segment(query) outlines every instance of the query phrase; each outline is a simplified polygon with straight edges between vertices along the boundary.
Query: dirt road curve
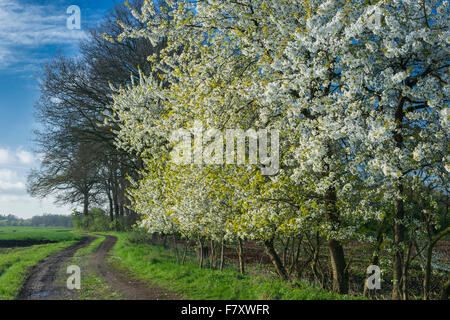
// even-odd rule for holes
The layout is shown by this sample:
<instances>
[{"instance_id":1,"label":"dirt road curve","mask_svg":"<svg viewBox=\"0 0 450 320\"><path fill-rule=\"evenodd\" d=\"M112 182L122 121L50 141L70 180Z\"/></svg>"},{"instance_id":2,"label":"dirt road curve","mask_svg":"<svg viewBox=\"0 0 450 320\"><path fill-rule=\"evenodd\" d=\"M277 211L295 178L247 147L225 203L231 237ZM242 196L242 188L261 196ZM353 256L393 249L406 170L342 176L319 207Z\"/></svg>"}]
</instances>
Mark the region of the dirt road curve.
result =
<instances>
[{"instance_id":1,"label":"dirt road curve","mask_svg":"<svg viewBox=\"0 0 450 320\"><path fill-rule=\"evenodd\" d=\"M86 237L76 244L48 257L30 271L30 276L26 281L19 295L18 299L23 300L54 300L77 299L78 297L76 290L67 290L66 283L67 276L65 268L69 265L72 257L77 250L87 245L95 239L94 237ZM94 272L98 277L103 278L110 287L124 298L132 300L152 300L177 299L176 296L148 283L134 279L125 272L114 269L107 260L109 250L115 245L117 238L113 236L105 235L106 239L90 256L87 265L88 270L82 270L82 274L85 272ZM83 279L80 284L83 286Z\"/></svg>"},{"instance_id":2,"label":"dirt road curve","mask_svg":"<svg viewBox=\"0 0 450 320\"><path fill-rule=\"evenodd\" d=\"M51 300L70 299L74 297L74 292L66 288L66 284L62 277L62 273L66 274L63 269L70 261L70 260L76 251L86 246L96 238L93 237L84 237L81 241L71 246L66 248L59 252L49 256L40 263L32 268L29 274L29 276L21 290L18 297L19 300Z\"/></svg>"},{"instance_id":3,"label":"dirt road curve","mask_svg":"<svg viewBox=\"0 0 450 320\"><path fill-rule=\"evenodd\" d=\"M91 257L90 264L90 268L100 277L106 280L108 284L117 292L121 293L124 298L130 300L154 300L177 299L174 295L167 292L157 287L132 278L124 272L120 272L113 268L106 260L108 251L116 244L117 237L105 235L106 239L94 252Z\"/></svg>"}]
</instances>

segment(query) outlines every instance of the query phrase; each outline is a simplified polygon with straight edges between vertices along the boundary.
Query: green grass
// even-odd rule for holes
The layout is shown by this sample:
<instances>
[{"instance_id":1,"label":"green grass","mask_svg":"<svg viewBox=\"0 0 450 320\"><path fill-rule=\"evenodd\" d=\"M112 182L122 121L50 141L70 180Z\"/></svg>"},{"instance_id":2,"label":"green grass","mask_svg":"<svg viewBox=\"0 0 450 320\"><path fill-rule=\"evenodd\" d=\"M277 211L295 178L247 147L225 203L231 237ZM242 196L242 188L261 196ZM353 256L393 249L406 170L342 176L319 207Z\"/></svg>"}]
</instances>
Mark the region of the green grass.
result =
<instances>
[{"instance_id":1,"label":"green grass","mask_svg":"<svg viewBox=\"0 0 450 320\"><path fill-rule=\"evenodd\" d=\"M176 293L187 299L208 299L257 300L317 300L340 299L355 299L355 297L340 295L328 292L301 282L293 283L285 282L270 276L256 276L242 275L231 269L226 269L222 271L209 269L202 269L190 262L183 265L177 264L171 254L166 250L159 246L147 244L138 244L129 242L125 233L110 233L118 236L118 241L113 250L112 262L118 268L130 271L133 276L142 280L150 281L168 290Z\"/></svg>"},{"instance_id":2,"label":"green grass","mask_svg":"<svg viewBox=\"0 0 450 320\"><path fill-rule=\"evenodd\" d=\"M54 241L54 243L35 245L26 247L0 248L0 300L11 299L16 298L26 278L31 267L35 265L48 256L61 250L73 244L77 240L81 239L81 235L75 233L73 229L63 228L18 227L0 227L0 241L5 240L30 241Z\"/></svg>"},{"instance_id":3,"label":"green grass","mask_svg":"<svg viewBox=\"0 0 450 320\"><path fill-rule=\"evenodd\" d=\"M73 260L75 262L80 262L81 257L86 257L89 255L98 248L101 243L106 239L104 238L106 237L88 233L88 235L97 237L98 238L93 241L89 244L89 245L78 250L77 251L74 255Z\"/></svg>"},{"instance_id":4,"label":"green grass","mask_svg":"<svg viewBox=\"0 0 450 320\"><path fill-rule=\"evenodd\" d=\"M16 298L26 278L30 268L49 255L57 252L69 246L75 242L73 241L61 241L63 242L41 245L37 245L24 248L12 248L3 250L0 256L0 300L10 300Z\"/></svg>"},{"instance_id":5,"label":"green grass","mask_svg":"<svg viewBox=\"0 0 450 320\"><path fill-rule=\"evenodd\" d=\"M82 239L80 235L74 232L74 229L62 228L52 228L30 227L0 227L0 240L10 240L33 241L46 241L44 240L60 242L61 241L66 241L77 240Z\"/></svg>"}]
</instances>

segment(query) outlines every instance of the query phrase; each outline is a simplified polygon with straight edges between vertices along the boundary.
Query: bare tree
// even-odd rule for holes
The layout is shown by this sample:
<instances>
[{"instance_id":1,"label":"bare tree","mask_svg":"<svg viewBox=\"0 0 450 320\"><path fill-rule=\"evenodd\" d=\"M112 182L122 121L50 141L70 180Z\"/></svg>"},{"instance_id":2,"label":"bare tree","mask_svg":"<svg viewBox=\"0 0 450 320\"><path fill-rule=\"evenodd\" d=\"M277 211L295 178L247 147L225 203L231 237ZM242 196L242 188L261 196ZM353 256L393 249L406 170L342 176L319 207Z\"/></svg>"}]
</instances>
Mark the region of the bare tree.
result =
<instances>
[{"instance_id":1,"label":"bare tree","mask_svg":"<svg viewBox=\"0 0 450 320\"><path fill-rule=\"evenodd\" d=\"M142 169L142 163L137 156L117 149L115 143L114 127L103 125L105 115L110 113L109 105L113 102L109 83L116 85L125 84L131 81L130 73L133 77L138 77L138 69L148 72L152 66L146 58L164 47L164 39L157 46L153 46L148 39L127 39L121 42L109 42L103 38L104 33L114 38L120 34L121 30L117 23L118 19L132 26L139 27L139 23L125 5L116 5L98 27L89 30L88 38L80 43L80 58L68 58L60 54L43 67L40 86L41 95L36 106L36 116L42 127L36 133L37 152L45 156L40 169L32 172L29 177L29 190L32 195L41 197L56 192L58 201L62 203L82 202L85 214L87 214L90 200L108 202L111 220L125 215L136 216L134 212L127 209L128 200L125 194L128 185L127 176L137 177L137 169ZM131 3L132 7L139 9L144 0L136 0Z\"/></svg>"}]
</instances>

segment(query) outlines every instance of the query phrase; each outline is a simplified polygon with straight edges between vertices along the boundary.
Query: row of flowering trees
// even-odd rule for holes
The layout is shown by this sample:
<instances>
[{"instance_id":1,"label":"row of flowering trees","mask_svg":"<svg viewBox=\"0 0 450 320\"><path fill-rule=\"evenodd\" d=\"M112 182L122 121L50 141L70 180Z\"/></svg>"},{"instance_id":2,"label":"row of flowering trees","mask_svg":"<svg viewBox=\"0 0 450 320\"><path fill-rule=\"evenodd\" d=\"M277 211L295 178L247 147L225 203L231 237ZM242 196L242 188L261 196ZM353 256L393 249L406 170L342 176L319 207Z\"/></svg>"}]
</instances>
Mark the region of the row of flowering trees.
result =
<instances>
[{"instance_id":1,"label":"row of flowering trees","mask_svg":"<svg viewBox=\"0 0 450 320\"><path fill-rule=\"evenodd\" d=\"M153 1L146 1L140 11L133 10L133 14L145 28L137 29L120 22L123 32L118 39L144 37L156 45L165 42L164 50L148 57L154 70L147 74L141 73L139 83L115 89L114 101L107 122L117 124L117 146L141 157L145 165L138 180L133 180L129 193L135 211L144 214L141 225L151 232L178 233L188 238L220 242L250 239L263 243L280 277L288 279L288 270L273 245L275 241L308 234L316 234L325 239L329 250L334 292L348 293L348 261L342 245L350 240L372 242L377 252L383 242L390 251L393 274L393 299L407 298L407 275L413 246L416 252L447 234L442 228L435 197L448 196L449 148L449 2L433 0L392 0L370 1L335 0L203 0L194 2L169 0L157 9ZM270 129L279 132L279 150L280 168L274 175L261 175L261 164L250 164L247 157L245 165L211 163L176 164L170 157L177 143L170 137L180 128L193 131L199 121L204 129ZM383 241L377 241L376 230L382 230ZM205 140L201 141L206 147L213 142Z\"/></svg>"}]
</instances>

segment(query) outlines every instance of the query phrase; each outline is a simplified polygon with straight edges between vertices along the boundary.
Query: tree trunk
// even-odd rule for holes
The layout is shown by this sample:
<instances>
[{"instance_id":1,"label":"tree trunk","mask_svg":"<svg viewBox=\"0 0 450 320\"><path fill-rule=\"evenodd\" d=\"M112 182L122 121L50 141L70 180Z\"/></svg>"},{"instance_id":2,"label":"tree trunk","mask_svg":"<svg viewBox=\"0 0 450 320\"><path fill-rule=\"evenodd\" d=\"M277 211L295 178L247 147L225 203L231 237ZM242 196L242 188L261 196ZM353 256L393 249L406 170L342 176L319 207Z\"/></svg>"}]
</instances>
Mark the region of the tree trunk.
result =
<instances>
[{"instance_id":1,"label":"tree trunk","mask_svg":"<svg viewBox=\"0 0 450 320\"><path fill-rule=\"evenodd\" d=\"M210 264L210 268L215 268L216 266L216 259L215 244L213 240L211 238L210 243L210 251L211 249L210 256L210 260L209 258Z\"/></svg>"},{"instance_id":2,"label":"tree trunk","mask_svg":"<svg viewBox=\"0 0 450 320\"><path fill-rule=\"evenodd\" d=\"M119 213L122 218L124 215L124 207L122 202L120 202L119 209ZM121 197L122 199L122 196Z\"/></svg>"},{"instance_id":3,"label":"tree trunk","mask_svg":"<svg viewBox=\"0 0 450 320\"><path fill-rule=\"evenodd\" d=\"M384 223L384 219L377 233L376 245L371 259L371 265L375 265L378 266L379 262L379 253L384 239L383 235ZM367 296L368 293L367 282L365 282L363 296Z\"/></svg>"},{"instance_id":4,"label":"tree trunk","mask_svg":"<svg viewBox=\"0 0 450 320\"><path fill-rule=\"evenodd\" d=\"M164 234L163 239L163 248L166 249L167 249L167 236L168 238L167 234Z\"/></svg>"},{"instance_id":5,"label":"tree trunk","mask_svg":"<svg viewBox=\"0 0 450 320\"><path fill-rule=\"evenodd\" d=\"M315 250L313 254L312 260L312 264L311 266L312 270L315 280L316 284L323 288L324 285L323 280L323 276L321 273L319 265L319 251L317 250Z\"/></svg>"},{"instance_id":6,"label":"tree trunk","mask_svg":"<svg viewBox=\"0 0 450 320\"><path fill-rule=\"evenodd\" d=\"M114 219L114 215L113 202L111 192L111 190L108 190L107 194L109 203L109 208L110 220L113 221Z\"/></svg>"},{"instance_id":7,"label":"tree trunk","mask_svg":"<svg viewBox=\"0 0 450 320\"><path fill-rule=\"evenodd\" d=\"M294 253L293 254L293 258L292 262L291 269L290 273L292 274L293 271L297 271L297 270L299 263L300 251L301 253L302 240L303 236L301 236L298 241L297 248L296 252Z\"/></svg>"},{"instance_id":8,"label":"tree trunk","mask_svg":"<svg viewBox=\"0 0 450 320\"><path fill-rule=\"evenodd\" d=\"M238 238L238 244L237 248L239 261L239 269L241 274L244 274L245 272L244 266L243 253L243 246L242 239Z\"/></svg>"},{"instance_id":9,"label":"tree trunk","mask_svg":"<svg viewBox=\"0 0 450 320\"><path fill-rule=\"evenodd\" d=\"M429 298L430 286L432 270L432 252L434 247L439 240L450 234L450 227L448 227L442 231L433 238L429 243L427 247L426 256L426 261L424 281L424 295L423 299L428 300ZM449 283L449 282L446 283L447 287L446 289L444 285L444 288L442 292L444 295L446 290L447 290L447 297L444 299L448 299L448 296L450 292Z\"/></svg>"},{"instance_id":10,"label":"tree trunk","mask_svg":"<svg viewBox=\"0 0 450 320\"><path fill-rule=\"evenodd\" d=\"M123 217L124 215L124 194L123 187L121 183L119 183L118 186L118 194L119 212L120 216Z\"/></svg>"},{"instance_id":11,"label":"tree trunk","mask_svg":"<svg viewBox=\"0 0 450 320\"><path fill-rule=\"evenodd\" d=\"M204 241L203 239L199 239L199 249L200 259L199 264L200 268L203 268L204 262L208 255L208 249L206 245L205 247Z\"/></svg>"},{"instance_id":12,"label":"tree trunk","mask_svg":"<svg viewBox=\"0 0 450 320\"><path fill-rule=\"evenodd\" d=\"M311 249L313 253L312 258L312 265L311 265L313 273L316 283L320 285L320 287L324 288L324 275L320 268L320 260L319 262L320 254L320 246L321 244L320 239L320 235L319 231L316 231L315 236L315 240L314 245L312 242L311 245Z\"/></svg>"},{"instance_id":13,"label":"tree trunk","mask_svg":"<svg viewBox=\"0 0 450 320\"><path fill-rule=\"evenodd\" d=\"M429 243L428 247L427 245L426 258L425 272L424 281L424 294L423 299L425 300L429 300L430 284L432 269L431 263L432 259L432 248Z\"/></svg>"},{"instance_id":14,"label":"tree trunk","mask_svg":"<svg viewBox=\"0 0 450 320\"><path fill-rule=\"evenodd\" d=\"M220 263L219 268L221 272L223 270L224 262L224 250L225 244L224 246L224 241L222 238L221 245L220 259Z\"/></svg>"},{"instance_id":15,"label":"tree trunk","mask_svg":"<svg viewBox=\"0 0 450 320\"><path fill-rule=\"evenodd\" d=\"M332 239L328 240L328 245L330 252L331 263L333 275L333 292L341 294L348 294L348 282L349 280L343 247L339 241Z\"/></svg>"},{"instance_id":16,"label":"tree trunk","mask_svg":"<svg viewBox=\"0 0 450 320\"><path fill-rule=\"evenodd\" d=\"M287 264L288 266L287 259L288 251L289 247L290 239L289 236L286 240L286 244L283 243L283 253L282 258L283 264L287 270Z\"/></svg>"},{"instance_id":17,"label":"tree trunk","mask_svg":"<svg viewBox=\"0 0 450 320\"><path fill-rule=\"evenodd\" d=\"M84 192L83 199L83 214L85 217L88 216L89 210L89 194L87 191L85 194Z\"/></svg>"},{"instance_id":18,"label":"tree trunk","mask_svg":"<svg viewBox=\"0 0 450 320\"><path fill-rule=\"evenodd\" d=\"M187 240L185 245L182 259L182 265L186 264L185 263L186 256L189 243L189 240Z\"/></svg>"},{"instance_id":19,"label":"tree trunk","mask_svg":"<svg viewBox=\"0 0 450 320\"><path fill-rule=\"evenodd\" d=\"M114 187L112 191L113 197L113 201L115 214L115 218L118 219L119 215L119 205L118 200L117 187Z\"/></svg>"},{"instance_id":20,"label":"tree trunk","mask_svg":"<svg viewBox=\"0 0 450 320\"><path fill-rule=\"evenodd\" d=\"M403 268L404 250L401 246L403 245L404 239L404 228L402 222L396 221L394 224L394 251L395 249L393 260L393 283L392 300L398 300L402 299L403 295L403 274L402 272ZM395 206L396 214L395 216L396 220L402 220L404 217L403 200L398 198L395 202ZM402 186L399 186L399 191L402 192L403 188Z\"/></svg>"},{"instance_id":21,"label":"tree trunk","mask_svg":"<svg viewBox=\"0 0 450 320\"><path fill-rule=\"evenodd\" d=\"M450 295L450 281L447 281L443 286L440 298L440 300L448 300Z\"/></svg>"},{"instance_id":22,"label":"tree trunk","mask_svg":"<svg viewBox=\"0 0 450 320\"><path fill-rule=\"evenodd\" d=\"M328 244L332 269L333 279L333 292L341 294L347 294L349 286L348 282L349 280L343 247L341 243L337 240L333 239L329 239ZM334 228L338 228L340 222L338 217L337 206L336 207L337 197L336 192L334 188L330 188L327 193L326 202L326 208L328 217L332 223Z\"/></svg>"},{"instance_id":23,"label":"tree trunk","mask_svg":"<svg viewBox=\"0 0 450 320\"><path fill-rule=\"evenodd\" d=\"M404 249L402 248L404 240L404 228L403 224L404 214L404 205L402 197L404 192L403 188L403 184L400 177L397 185L397 189L399 196L395 201L395 211L394 234L394 250L395 250L393 258L393 281L392 300L400 300L403 296L403 274L402 274L404 254ZM396 146L400 151L403 147L402 125L403 123L403 106L406 100L403 96L399 101L395 114L395 118L397 126L394 131L393 136Z\"/></svg>"},{"instance_id":24,"label":"tree trunk","mask_svg":"<svg viewBox=\"0 0 450 320\"><path fill-rule=\"evenodd\" d=\"M176 236L177 235L173 234L173 242L176 255L177 264L178 262L179 264L179 255L178 246L176 240Z\"/></svg>"},{"instance_id":25,"label":"tree trunk","mask_svg":"<svg viewBox=\"0 0 450 320\"><path fill-rule=\"evenodd\" d=\"M412 250L412 245L414 244L410 240L407 250L406 254L406 258L403 264L402 277L402 299L404 300L408 300L408 290L407 286L408 282L408 275L410 263L411 254Z\"/></svg>"},{"instance_id":26,"label":"tree trunk","mask_svg":"<svg viewBox=\"0 0 450 320\"><path fill-rule=\"evenodd\" d=\"M271 240L266 240L264 243L267 253L269 256L278 274L283 280L287 280L288 278L287 273L274 247L273 243L273 239L269 239Z\"/></svg>"}]
</instances>

